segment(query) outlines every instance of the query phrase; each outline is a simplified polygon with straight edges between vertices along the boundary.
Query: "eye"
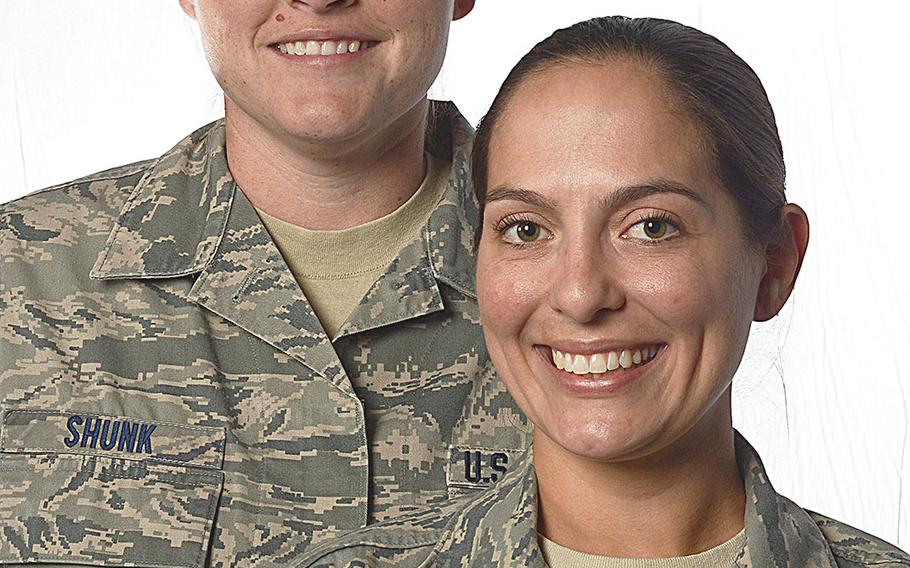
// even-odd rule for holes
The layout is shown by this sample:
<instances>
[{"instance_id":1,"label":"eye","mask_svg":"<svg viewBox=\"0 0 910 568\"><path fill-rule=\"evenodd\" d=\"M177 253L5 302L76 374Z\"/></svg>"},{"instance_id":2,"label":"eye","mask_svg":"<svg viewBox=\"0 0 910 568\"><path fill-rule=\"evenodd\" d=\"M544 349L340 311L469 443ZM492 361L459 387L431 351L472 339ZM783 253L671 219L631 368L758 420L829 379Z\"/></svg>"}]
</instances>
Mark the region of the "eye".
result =
<instances>
[{"instance_id":1,"label":"eye","mask_svg":"<svg viewBox=\"0 0 910 568\"><path fill-rule=\"evenodd\" d=\"M643 241L648 241L655 242L667 240L679 234L679 230L672 217L665 213L659 213L657 214L652 214L642 217L639 222L632 226L628 231L629 236Z\"/></svg>"},{"instance_id":2,"label":"eye","mask_svg":"<svg viewBox=\"0 0 910 568\"><path fill-rule=\"evenodd\" d=\"M538 241L548 239L551 233L539 224L526 219L513 219L507 218L502 220L496 230L507 243L518 246L528 245Z\"/></svg>"}]
</instances>

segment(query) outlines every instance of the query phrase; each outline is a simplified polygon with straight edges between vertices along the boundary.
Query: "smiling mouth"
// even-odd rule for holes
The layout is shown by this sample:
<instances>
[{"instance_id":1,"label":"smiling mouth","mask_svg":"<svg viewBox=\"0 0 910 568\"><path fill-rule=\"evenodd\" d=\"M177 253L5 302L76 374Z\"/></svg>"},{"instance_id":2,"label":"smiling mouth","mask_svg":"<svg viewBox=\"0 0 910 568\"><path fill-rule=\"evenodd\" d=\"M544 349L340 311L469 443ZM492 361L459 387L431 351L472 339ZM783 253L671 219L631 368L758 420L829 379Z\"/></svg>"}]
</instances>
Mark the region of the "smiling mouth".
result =
<instances>
[{"instance_id":1,"label":"smiling mouth","mask_svg":"<svg viewBox=\"0 0 910 568\"><path fill-rule=\"evenodd\" d=\"M371 41L355 39L337 39L333 40L316 40L288 42L278 44L274 47L279 51L284 54L306 57L343 55L367 50L373 47L379 43L378 41Z\"/></svg>"},{"instance_id":2,"label":"smiling mouth","mask_svg":"<svg viewBox=\"0 0 910 568\"><path fill-rule=\"evenodd\" d=\"M557 369L585 378L598 379L606 377L615 372L646 365L663 351L665 344L647 344L620 350L589 354L579 354L561 351L548 346L540 346L547 352L549 363Z\"/></svg>"}]
</instances>

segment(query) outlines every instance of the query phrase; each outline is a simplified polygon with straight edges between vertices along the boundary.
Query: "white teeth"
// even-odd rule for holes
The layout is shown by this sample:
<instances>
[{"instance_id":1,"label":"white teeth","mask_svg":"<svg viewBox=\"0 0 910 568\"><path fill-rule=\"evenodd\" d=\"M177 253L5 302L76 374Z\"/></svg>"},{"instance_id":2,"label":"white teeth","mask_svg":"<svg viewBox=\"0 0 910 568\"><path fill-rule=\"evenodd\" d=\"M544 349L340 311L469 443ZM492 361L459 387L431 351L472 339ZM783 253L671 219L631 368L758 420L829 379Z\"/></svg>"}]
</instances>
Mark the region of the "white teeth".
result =
<instances>
[{"instance_id":1,"label":"white teeth","mask_svg":"<svg viewBox=\"0 0 910 568\"><path fill-rule=\"evenodd\" d=\"M607 370L610 371L616 370L619 366L619 357L615 351L608 352L607 361Z\"/></svg>"},{"instance_id":2,"label":"white teeth","mask_svg":"<svg viewBox=\"0 0 910 568\"><path fill-rule=\"evenodd\" d=\"M620 368L627 369L646 363L655 357L659 347L655 345L633 350L628 349L603 353L597 353L589 356L562 352L551 348L551 354L554 366L558 369L580 375L589 375L595 378L601 378L607 373Z\"/></svg>"},{"instance_id":3,"label":"white teeth","mask_svg":"<svg viewBox=\"0 0 910 568\"><path fill-rule=\"evenodd\" d=\"M606 360L603 354L598 353L592 356L590 366L590 372L596 374L605 373L607 370Z\"/></svg>"},{"instance_id":4,"label":"white teeth","mask_svg":"<svg viewBox=\"0 0 910 568\"><path fill-rule=\"evenodd\" d=\"M282 53L311 56L318 55L324 56L339 55L350 53L354 53L372 46L376 43L358 40L329 40L319 41L311 40L309 41L300 41L284 43L277 46Z\"/></svg>"},{"instance_id":5,"label":"white teeth","mask_svg":"<svg viewBox=\"0 0 910 568\"><path fill-rule=\"evenodd\" d=\"M632 364L632 353L628 350L623 350L620 355L619 360L621 366L625 369L631 368Z\"/></svg>"},{"instance_id":6,"label":"white teeth","mask_svg":"<svg viewBox=\"0 0 910 568\"><path fill-rule=\"evenodd\" d=\"M586 356L580 355L575 355L573 363L573 367L572 372L578 375L583 375L588 374L589 370L589 366L588 361Z\"/></svg>"}]
</instances>

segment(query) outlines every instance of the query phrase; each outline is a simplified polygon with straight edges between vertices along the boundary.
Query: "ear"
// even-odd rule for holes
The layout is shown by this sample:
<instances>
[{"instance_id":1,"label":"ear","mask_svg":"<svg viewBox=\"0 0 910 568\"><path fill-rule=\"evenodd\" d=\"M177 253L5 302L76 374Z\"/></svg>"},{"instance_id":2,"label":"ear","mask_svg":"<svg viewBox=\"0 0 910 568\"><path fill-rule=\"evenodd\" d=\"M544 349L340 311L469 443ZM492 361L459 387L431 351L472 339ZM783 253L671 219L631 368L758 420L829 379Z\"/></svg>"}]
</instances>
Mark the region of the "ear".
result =
<instances>
[{"instance_id":1,"label":"ear","mask_svg":"<svg viewBox=\"0 0 910 568\"><path fill-rule=\"evenodd\" d=\"M765 248L766 269L759 288L754 315L755 321L766 321L777 315L791 294L807 249L809 237L809 222L805 211L796 204L787 204L782 209L781 213L783 224L780 234Z\"/></svg>"},{"instance_id":2,"label":"ear","mask_svg":"<svg viewBox=\"0 0 910 568\"><path fill-rule=\"evenodd\" d=\"M195 0L178 0L181 7L184 12L191 18L196 19L196 11Z\"/></svg>"},{"instance_id":3,"label":"ear","mask_svg":"<svg viewBox=\"0 0 910 568\"><path fill-rule=\"evenodd\" d=\"M476 0L455 0L454 8L453 13L453 21L458 20L462 18L468 14L473 8Z\"/></svg>"}]
</instances>

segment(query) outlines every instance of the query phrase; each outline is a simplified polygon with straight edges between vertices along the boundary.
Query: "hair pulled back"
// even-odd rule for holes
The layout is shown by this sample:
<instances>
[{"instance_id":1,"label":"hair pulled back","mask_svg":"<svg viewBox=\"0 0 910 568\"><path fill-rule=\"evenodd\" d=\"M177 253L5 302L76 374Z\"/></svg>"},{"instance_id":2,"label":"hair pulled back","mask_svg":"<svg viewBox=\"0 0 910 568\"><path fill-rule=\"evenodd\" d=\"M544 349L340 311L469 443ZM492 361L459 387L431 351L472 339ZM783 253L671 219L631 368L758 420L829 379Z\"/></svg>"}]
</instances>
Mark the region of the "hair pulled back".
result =
<instances>
[{"instance_id":1,"label":"hair pulled back","mask_svg":"<svg viewBox=\"0 0 910 568\"><path fill-rule=\"evenodd\" d=\"M637 60L657 71L701 128L714 161L714 173L737 204L747 238L756 246L766 245L780 230L780 209L785 203L785 168L782 148L773 111L762 83L750 66L718 39L696 29L669 20L615 16L591 19L557 31L539 43L519 61L506 78L488 112L478 125L472 157L472 182L482 213L486 194L490 140L500 118L518 87L528 76L559 64L602 64L621 57ZM478 242L482 228L480 222L477 235Z\"/></svg>"}]
</instances>

